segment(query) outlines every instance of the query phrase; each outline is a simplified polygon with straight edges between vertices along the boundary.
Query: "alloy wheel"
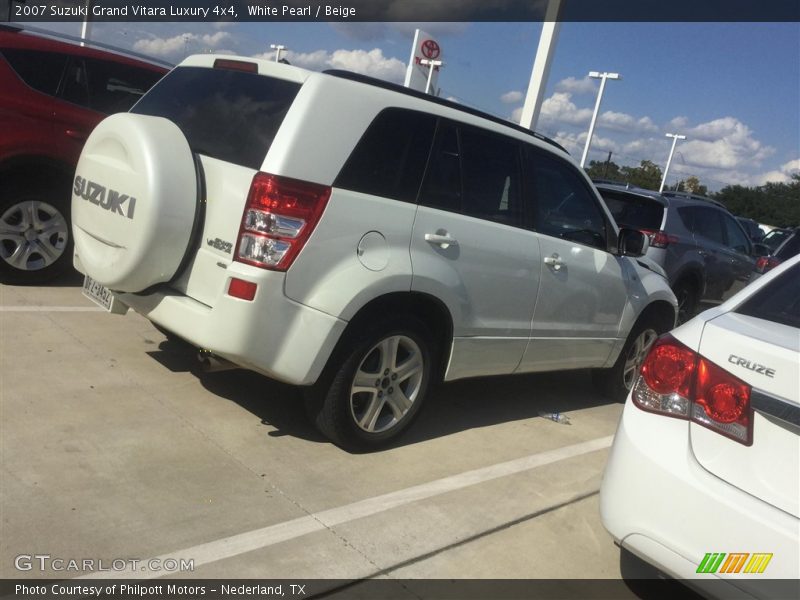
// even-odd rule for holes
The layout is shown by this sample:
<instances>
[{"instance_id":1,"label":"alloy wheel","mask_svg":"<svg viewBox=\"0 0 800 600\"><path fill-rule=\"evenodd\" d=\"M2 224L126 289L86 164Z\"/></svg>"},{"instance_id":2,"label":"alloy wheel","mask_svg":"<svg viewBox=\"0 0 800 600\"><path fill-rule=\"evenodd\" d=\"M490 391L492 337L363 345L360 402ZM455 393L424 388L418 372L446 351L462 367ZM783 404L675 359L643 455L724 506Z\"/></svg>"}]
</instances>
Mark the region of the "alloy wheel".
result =
<instances>
[{"instance_id":1,"label":"alloy wheel","mask_svg":"<svg viewBox=\"0 0 800 600\"><path fill-rule=\"evenodd\" d=\"M387 431L398 425L406 416L418 397L421 390L426 367L423 354L417 343L410 337L403 335L392 335L379 341L366 352L355 373L349 392L351 414L357 426L362 430L369 433L379 433Z\"/></svg>"}]
</instances>

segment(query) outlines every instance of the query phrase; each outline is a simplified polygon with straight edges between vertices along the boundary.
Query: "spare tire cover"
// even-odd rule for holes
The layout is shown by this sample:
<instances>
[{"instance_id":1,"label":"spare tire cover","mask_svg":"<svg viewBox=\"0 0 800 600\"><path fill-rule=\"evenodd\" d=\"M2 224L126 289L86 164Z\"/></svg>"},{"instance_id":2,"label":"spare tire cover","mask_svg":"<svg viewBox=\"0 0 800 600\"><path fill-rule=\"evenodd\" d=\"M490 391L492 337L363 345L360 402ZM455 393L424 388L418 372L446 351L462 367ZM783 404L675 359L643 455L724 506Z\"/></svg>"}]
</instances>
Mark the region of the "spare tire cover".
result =
<instances>
[{"instance_id":1,"label":"spare tire cover","mask_svg":"<svg viewBox=\"0 0 800 600\"><path fill-rule=\"evenodd\" d=\"M198 205L197 175L193 154L183 133L173 122L160 117L122 113L105 118L91 133L83 149L77 167L72 189L72 216L75 251L87 275L112 290L127 292L139 292L155 284L169 281L175 274L187 250Z\"/></svg>"}]
</instances>

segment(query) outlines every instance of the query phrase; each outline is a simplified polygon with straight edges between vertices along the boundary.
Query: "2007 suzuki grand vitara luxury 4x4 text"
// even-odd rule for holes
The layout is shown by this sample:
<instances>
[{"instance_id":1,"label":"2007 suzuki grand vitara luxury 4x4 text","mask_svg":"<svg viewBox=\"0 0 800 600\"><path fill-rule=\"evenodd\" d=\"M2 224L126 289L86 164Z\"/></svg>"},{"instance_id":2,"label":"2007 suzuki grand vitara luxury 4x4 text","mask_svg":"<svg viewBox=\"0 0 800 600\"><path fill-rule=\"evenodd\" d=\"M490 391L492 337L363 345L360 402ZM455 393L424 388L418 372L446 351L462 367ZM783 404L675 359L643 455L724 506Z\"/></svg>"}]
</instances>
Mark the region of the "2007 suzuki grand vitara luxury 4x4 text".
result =
<instances>
[{"instance_id":1,"label":"2007 suzuki grand vitara luxury 4x4 text","mask_svg":"<svg viewBox=\"0 0 800 600\"><path fill-rule=\"evenodd\" d=\"M307 389L307 406L318 428L342 448L367 450L383 444L409 426L436 380L593 367L608 391L622 398L634 380L636 366L656 336L674 326L676 303L662 272L640 259L648 244L641 232L618 229L588 178L555 143L503 120L391 84L345 72L317 73L268 61L206 55L187 58L126 113L108 117L90 134L73 181L74 265L87 276L85 289L115 311L130 307L169 332L219 359Z\"/></svg>"}]
</instances>

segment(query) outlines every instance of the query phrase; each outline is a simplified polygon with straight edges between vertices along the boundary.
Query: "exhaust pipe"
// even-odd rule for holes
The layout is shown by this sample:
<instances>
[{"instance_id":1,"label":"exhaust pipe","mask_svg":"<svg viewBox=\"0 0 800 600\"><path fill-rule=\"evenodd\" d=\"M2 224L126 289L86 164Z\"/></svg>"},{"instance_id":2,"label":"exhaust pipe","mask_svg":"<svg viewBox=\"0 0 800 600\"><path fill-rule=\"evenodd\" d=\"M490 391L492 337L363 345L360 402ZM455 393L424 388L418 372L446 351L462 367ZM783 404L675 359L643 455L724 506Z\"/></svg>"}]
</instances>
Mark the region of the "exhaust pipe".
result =
<instances>
[{"instance_id":1,"label":"exhaust pipe","mask_svg":"<svg viewBox=\"0 0 800 600\"><path fill-rule=\"evenodd\" d=\"M240 367L233 363L215 355L209 351L205 350L199 350L197 356L197 358L204 372L218 372L239 369Z\"/></svg>"}]
</instances>

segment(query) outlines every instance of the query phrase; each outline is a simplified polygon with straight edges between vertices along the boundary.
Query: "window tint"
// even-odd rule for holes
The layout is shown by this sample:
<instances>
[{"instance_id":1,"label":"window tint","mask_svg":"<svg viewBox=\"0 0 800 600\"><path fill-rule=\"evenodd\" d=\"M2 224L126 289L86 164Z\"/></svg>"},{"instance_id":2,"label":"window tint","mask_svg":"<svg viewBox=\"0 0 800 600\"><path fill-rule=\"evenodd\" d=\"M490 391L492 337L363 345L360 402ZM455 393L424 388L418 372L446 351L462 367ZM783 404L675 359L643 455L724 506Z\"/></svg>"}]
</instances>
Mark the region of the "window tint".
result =
<instances>
[{"instance_id":1,"label":"window tint","mask_svg":"<svg viewBox=\"0 0 800 600\"><path fill-rule=\"evenodd\" d=\"M654 231L661 229L664 211L664 207L656 201L643 197L600 189L600 193L618 225L624 227Z\"/></svg>"},{"instance_id":2,"label":"window tint","mask_svg":"<svg viewBox=\"0 0 800 600\"><path fill-rule=\"evenodd\" d=\"M382 111L371 124L355 148L336 180L333 186L365 193L415 203L433 138L436 120L432 115L394 108Z\"/></svg>"},{"instance_id":3,"label":"window tint","mask_svg":"<svg viewBox=\"0 0 800 600\"><path fill-rule=\"evenodd\" d=\"M734 218L723 214L722 217L725 225L727 238L727 245L731 248L741 253L746 254L750 254L750 244L745 233Z\"/></svg>"},{"instance_id":4,"label":"window tint","mask_svg":"<svg viewBox=\"0 0 800 600\"><path fill-rule=\"evenodd\" d=\"M800 232L796 232L784 242L778 249L775 254L776 257L781 260L786 260L800 253Z\"/></svg>"},{"instance_id":5,"label":"window tint","mask_svg":"<svg viewBox=\"0 0 800 600\"><path fill-rule=\"evenodd\" d=\"M703 207L693 207L680 208L679 213L688 229L694 234L701 237L721 245L725 245L725 236L720 212L714 209Z\"/></svg>"},{"instance_id":6,"label":"window tint","mask_svg":"<svg viewBox=\"0 0 800 600\"><path fill-rule=\"evenodd\" d=\"M212 157L255 169L261 166L275 136L300 87L301 84L240 71L191 67L181 67L173 70L136 104L131 112L165 117L175 122L184 134L193 150Z\"/></svg>"},{"instance_id":7,"label":"window tint","mask_svg":"<svg viewBox=\"0 0 800 600\"><path fill-rule=\"evenodd\" d=\"M526 188L527 200L533 208L533 224L537 231L552 236L570 240L604 249L606 248L606 223L601 210L593 194L575 169L563 161L527 145L525 152Z\"/></svg>"},{"instance_id":8,"label":"window tint","mask_svg":"<svg viewBox=\"0 0 800 600\"><path fill-rule=\"evenodd\" d=\"M16 49L3 49L2 54L22 80L31 87L46 94L55 95L67 61L66 55L47 52Z\"/></svg>"},{"instance_id":9,"label":"window tint","mask_svg":"<svg viewBox=\"0 0 800 600\"><path fill-rule=\"evenodd\" d=\"M462 205L462 212L467 215L515 226L522 226L522 214L520 198L521 178L519 159L519 146L515 140L470 127L462 127L460 136L463 190Z\"/></svg>"},{"instance_id":10,"label":"window tint","mask_svg":"<svg viewBox=\"0 0 800 600\"><path fill-rule=\"evenodd\" d=\"M426 172L419 200L422 205L460 213L461 205L461 182L460 159L457 128L451 123L440 121L427 172Z\"/></svg>"},{"instance_id":11,"label":"window tint","mask_svg":"<svg viewBox=\"0 0 800 600\"><path fill-rule=\"evenodd\" d=\"M512 139L465 125L458 125L442 120L439 125L429 165L420 195L420 204L514 226L523 226L521 202L521 178L518 143Z\"/></svg>"},{"instance_id":12,"label":"window tint","mask_svg":"<svg viewBox=\"0 0 800 600\"><path fill-rule=\"evenodd\" d=\"M91 59L84 59L87 81L89 108L108 114L127 111L162 77L161 73L114 62Z\"/></svg>"},{"instance_id":13,"label":"window tint","mask_svg":"<svg viewBox=\"0 0 800 600\"><path fill-rule=\"evenodd\" d=\"M800 263L787 270L746 301L736 312L740 314L747 315L790 326L800 328Z\"/></svg>"}]
</instances>

